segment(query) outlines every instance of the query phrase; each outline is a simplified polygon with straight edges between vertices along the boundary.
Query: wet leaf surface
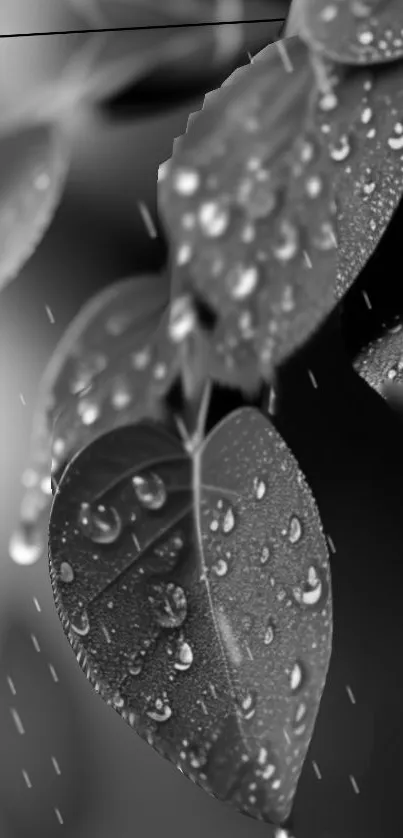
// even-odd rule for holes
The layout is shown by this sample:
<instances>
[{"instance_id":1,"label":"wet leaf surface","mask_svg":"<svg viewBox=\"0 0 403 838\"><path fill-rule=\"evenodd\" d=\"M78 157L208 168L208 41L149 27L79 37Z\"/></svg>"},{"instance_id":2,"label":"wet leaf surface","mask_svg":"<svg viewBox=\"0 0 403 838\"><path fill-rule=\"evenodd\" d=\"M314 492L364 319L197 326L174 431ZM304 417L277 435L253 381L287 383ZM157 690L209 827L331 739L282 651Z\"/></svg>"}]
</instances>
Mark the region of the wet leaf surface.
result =
<instances>
[{"instance_id":1,"label":"wet leaf surface","mask_svg":"<svg viewBox=\"0 0 403 838\"><path fill-rule=\"evenodd\" d=\"M165 312L169 295L169 284L166 276L150 275L117 282L90 299L73 321L60 341L43 375L34 416L29 463L22 480L26 488L21 507L22 531L12 536L11 553L39 559L42 549L37 528L42 511L48 507L51 490L50 469L56 475L78 450L103 433L148 415L160 415L160 397L168 389L177 371L176 346L168 339Z\"/></svg>"},{"instance_id":2,"label":"wet leaf surface","mask_svg":"<svg viewBox=\"0 0 403 838\"><path fill-rule=\"evenodd\" d=\"M186 134L176 139L172 158L161 166L159 172L159 208L170 239L173 292L179 293L186 289L204 301L217 318L216 331L211 337L220 363L218 376L222 383L231 382L242 374L242 355L251 357L259 374L269 381L275 367L294 351L314 332L333 306L336 269L336 237L334 229L334 205L327 158L312 120L312 104L315 91L314 79L306 48L297 37L266 47L249 66L238 69L220 89L207 95L201 112L191 115Z\"/></svg>"},{"instance_id":3,"label":"wet leaf surface","mask_svg":"<svg viewBox=\"0 0 403 838\"><path fill-rule=\"evenodd\" d=\"M38 125L9 132L3 125L0 135L0 289L15 277L38 246L52 220L62 194L69 163L69 145L60 130L50 125Z\"/></svg>"},{"instance_id":4,"label":"wet leaf surface","mask_svg":"<svg viewBox=\"0 0 403 838\"><path fill-rule=\"evenodd\" d=\"M193 452L189 454L177 436L160 422L146 421L115 431L94 442L74 459L60 481L52 509L49 538L50 573L56 605L65 632L81 666L93 686L133 729L206 791L252 817L281 824L288 816L315 722L329 664L332 634L331 587L327 548L315 502L291 452L267 419L254 408L243 408L225 418Z\"/></svg>"},{"instance_id":5,"label":"wet leaf surface","mask_svg":"<svg viewBox=\"0 0 403 838\"><path fill-rule=\"evenodd\" d=\"M401 319L388 329L385 329L382 335L368 345L358 356L354 362L355 369L366 382L382 396L393 401L395 395L400 397L400 407L402 402L403 382L403 326Z\"/></svg>"},{"instance_id":6,"label":"wet leaf surface","mask_svg":"<svg viewBox=\"0 0 403 838\"><path fill-rule=\"evenodd\" d=\"M403 124L401 120L403 101L403 62L381 67L352 69L332 68L332 90L319 97L316 115L318 128L324 136L328 154L327 173L333 182L337 205L337 219L339 240L336 297L341 298L348 290L376 248L398 205L403 191Z\"/></svg>"},{"instance_id":7,"label":"wet leaf surface","mask_svg":"<svg viewBox=\"0 0 403 838\"><path fill-rule=\"evenodd\" d=\"M329 57L336 61L349 64L371 64L392 61L403 57L403 6L400 0L328 0L301 0L298 21L299 32L313 47L322 51Z\"/></svg>"}]
</instances>

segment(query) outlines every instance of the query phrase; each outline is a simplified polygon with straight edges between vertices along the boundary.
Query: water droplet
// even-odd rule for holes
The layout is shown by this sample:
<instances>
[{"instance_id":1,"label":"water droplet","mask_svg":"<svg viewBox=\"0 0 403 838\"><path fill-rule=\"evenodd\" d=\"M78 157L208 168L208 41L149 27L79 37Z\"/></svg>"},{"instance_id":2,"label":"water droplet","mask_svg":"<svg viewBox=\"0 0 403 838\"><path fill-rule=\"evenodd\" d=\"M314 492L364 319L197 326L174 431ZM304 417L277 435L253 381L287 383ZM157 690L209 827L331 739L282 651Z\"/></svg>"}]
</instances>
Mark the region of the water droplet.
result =
<instances>
[{"instance_id":1,"label":"water droplet","mask_svg":"<svg viewBox=\"0 0 403 838\"><path fill-rule=\"evenodd\" d=\"M252 719L256 711L257 701L257 696L255 691L251 691L238 698L238 704L239 710L245 720Z\"/></svg>"},{"instance_id":2,"label":"water droplet","mask_svg":"<svg viewBox=\"0 0 403 838\"><path fill-rule=\"evenodd\" d=\"M166 584L162 583L151 586L152 595L149 596L149 600L152 605L156 621L161 627L168 628L178 627L182 625L187 615L187 602L184 590L179 586L173 583Z\"/></svg>"},{"instance_id":3,"label":"water droplet","mask_svg":"<svg viewBox=\"0 0 403 838\"><path fill-rule=\"evenodd\" d=\"M217 201L209 201L204 203L200 206L198 216L200 225L204 234L209 237L214 238L223 235L227 230L229 223L229 213L228 209L222 206Z\"/></svg>"},{"instance_id":4,"label":"water droplet","mask_svg":"<svg viewBox=\"0 0 403 838\"><path fill-rule=\"evenodd\" d=\"M73 582L74 578L74 572L72 566L67 562L62 562L60 568L59 577L60 575L60 580L64 583L69 583Z\"/></svg>"},{"instance_id":5,"label":"water droplet","mask_svg":"<svg viewBox=\"0 0 403 838\"><path fill-rule=\"evenodd\" d=\"M336 95L333 91L329 91L322 96L319 101L319 107L321 111L325 112L329 112L335 109L338 105L338 99Z\"/></svg>"},{"instance_id":6,"label":"water droplet","mask_svg":"<svg viewBox=\"0 0 403 838\"><path fill-rule=\"evenodd\" d=\"M302 682L302 670L300 664L297 662L295 662L292 669L290 676L290 686L292 691L297 690L300 686Z\"/></svg>"},{"instance_id":7,"label":"water droplet","mask_svg":"<svg viewBox=\"0 0 403 838\"><path fill-rule=\"evenodd\" d=\"M255 495L257 500L262 500L266 493L267 488L266 484L261 478L255 477L253 481L253 486Z\"/></svg>"},{"instance_id":8,"label":"water droplet","mask_svg":"<svg viewBox=\"0 0 403 838\"><path fill-rule=\"evenodd\" d=\"M228 566L227 562L223 559L219 559L212 567L213 570L217 576L222 577L226 575L228 571Z\"/></svg>"},{"instance_id":9,"label":"water droplet","mask_svg":"<svg viewBox=\"0 0 403 838\"><path fill-rule=\"evenodd\" d=\"M330 222L326 221L321 223L319 226L319 232L313 236L312 240L315 247L323 251L327 251L337 247L337 240L334 228Z\"/></svg>"},{"instance_id":10,"label":"water droplet","mask_svg":"<svg viewBox=\"0 0 403 838\"><path fill-rule=\"evenodd\" d=\"M9 553L11 558L16 564L23 565L31 565L38 561L43 553L44 547L41 534L35 525L26 525L13 533L10 539L9 546Z\"/></svg>"},{"instance_id":11,"label":"water droplet","mask_svg":"<svg viewBox=\"0 0 403 838\"><path fill-rule=\"evenodd\" d=\"M189 748L187 754L188 761L191 768L197 769L201 768L206 764L208 756L208 750L206 746L193 743Z\"/></svg>"},{"instance_id":12,"label":"water droplet","mask_svg":"<svg viewBox=\"0 0 403 838\"><path fill-rule=\"evenodd\" d=\"M136 652L131 656L129 665L128 670L129 674L133 676L138 676L141 672L143 668L144 664L144 660L140 653Z\"/></svg>"},{"instance_id":13,"label":"water droplet","mask_svg":"<svg viewBox=\"0 0 403 838\"><path fill-rule=\"evenodd\" d=\"M298 724L302 719L305 715L306 711L306 704L302 701L298 706L296 710L294 720L294 724Z\"/></svg>"},{"instance_id":14,"label":"water droplet","mask_svg":"<svg viewBox=\"0 0 403 838\"><path fill-rule=\"evenodd\" d=\"M167 493L165 485L162 479L155 472L150 472L147 476L135 475L132 480L136 496L144 508L152 510L158 510L162 508L166 501L167 497Z\"/></svg>"},{"instance_id":15,"label":"water droplet","mask_svg":"<svg viewBox=\"0 0 403 838\"><path fill-rule=\"evenodd\" d=\"M259 272L257 267L253 265L248 267L239 263L233 267L230 272L226 274L225 279L226 286L231 297L236 300L242 300L249 296L256 289L259 279Z\"/></svg>"},{"instance_id":16,"label":"water droplet","mask_svg":"<svg viewBox=\"0 0 403 838\"><path fill-rule=\"evenodd\" d=\"M237 203L241 205L246 211L249 217L253 220L267 217L275 208L277 204L277 199L276 195L268 183L269 177L269 173L263 170L257 170L255 177L248 177L242 180L239 186L237 194Z\"/></svg>"},{"instance_id":17,"label":"water droplet","mask_svg":"<svg viewBox=\"0 0 403 838\"><path fill-rule=\"evenodd\" d=\"M154 703L153 709L147 710L147 715L153 720L159 723L162 723L170 719L172 715L172 711L169 704L158 698Z\"/></svg>"},{"instance_id":18,"label":"water droplet","mask_svg":"<svg viewBox=\"0 0 403 838\"><path fill-rule=\"evenodd\" d=\"M351 148L349 140L346 134L343 134L339 139L338 143L330 145L330 151L329 151L331 159L337 162L341 162L347 159L351 151Z\"/></svg>"},{"instance_id":19,"label":"water droplet","mask_svg":"<svg viewBox=\"0 0 403 838\"><path fill-rule=\"evenodd\" d=\"M282 220L277 238L279 239L278 244L274 244L272 247L273 254L280 262L285 263L289 261L295 257L298 251L299 241L298 232L295 226L286 220Z\"/></svg>"},{"instance_id":20,"label":"water droplet","mask_svg":"<svg viewBox=\"0 0 403 838\"><path fill-rule=\"evenodd\" d=\"M373 114L373 113L372 109L368 106L363 109L363 110L361 114L361 122L366 125L371 121Z\"/></svg>"},{"instance_id":21,"label":"water droplet","mask_svg":"<svg viewBox=\"0 0 403 838\"><path fill-rule=\"evenodd\" d=\"M357 32L357 39L362 46L368 46L372 44L374 39L374 36L372 32L368 29L364 29L362 30Z\"/></svg>"},{"instance_id":22,"label":"water droplet","mask_svg":"<svg viewBox=\"0 0 403 838\"><path fill-rule=\"evenodd\" d=\"M83 502L79 508L78 523L83 533L95 543L104 544L110 544L115 542L119 536L122 530L122 522L120 517L114 507L106 507L101 503L93 510L88 502Z\"/></svg>"},{"instance_id":23,"label":"water droplet","mask_svg":"<svg viewBox=\"0 0 403 838\"><path fill-rule=\"evenodd\" d=\"M81 636L87 636L90 630L90 625L88 615L86 611L80 613L82 614L77 615L71 623L70 626L73 631L77 634Z\"/></svg>"},{"instance_id":24,"label":"water droplet","mask_svg":"<svg viewBox=\"0 0 403 838\"><path fill-rule=\"evenodd\" d=\"M308 570L308 579L303 588L296 586L293 590L294 597L297 602L303 605L312 606L317 604L321 598L323 586L318 573L315 567L311 565Z\"/></svg>"},{"instance_id":25,"label":"water droplet","mask_svg":"<svg viewBox=\"0 0 403 838\"><path fill-rule=\"evenodd\" d=\"M264 545L261 551L260 556L260 560L261 564L266 564L270 557L270 550L268 546Z\"/></svg>"},{"instance_id":26,"label":"water droplet","mask_svg":"<svg viewBox=\"0 0 403 838\"><path fill-rule=\"evenodd\" d=\"M191 648L190 644L183 640L179 641L178 655L178 659L174 665L177 670L181 671L185 671L189 669L193 662L193 652Z\"/></svg>"},{"instance_id":27,"label":"water droplet","mask_svg":"<svg viewBox=\"0 0 403 838\"><path fill-rule=\"evenodd\" d=\"M314 199L318 197L321 193L323 188L323 183L320 177L315 175L308 178L306 182L306 190L308 197Z\"/></svg>"},{"instance_id":28,"label":"water droplet","mask_svg":"<svg viewBox=\"0 0 403 838\"><path fill-rule=\"evenodd\" d=\"M77 412L81 419L84 425L89 426L95 423L99 419L100 415L100 409L97 404L86 399L78 401L77 408Z\"/></svg>"},{"instance_id":29,"label":"water droplet","mask_svg":"<svg viewBox=\"0 0 403 838\"><path fill-rule=\"evenodd\" d=\"M300 521L297 516L292 516L290 520L288 537L290 542L293 544L297 543L300 539L302 535L302 526Z\"/></svg>"},{"instance_id":30,"label":"water droplet","mask_svg":"<svg viewBox=\"0 0 403 838\"><path fill-rule=\"evenodd\" d=\"M234 530L235 524L235 519L234 512L231 506L228 506L223 518L222 527L222 532L225 534L229 534Z\"/></svg>"},{"instance_id":31,"label":"water droplet","mask_svg":"<svg viewBox=\"0 0 403 838\"><path fill-rule=\"evenodd\" d=\"M200 176L196 170L188 168L180 168L174 172L172 179L173 188L181 195L186 196L193 195L198 190L200 183Z\"/></svg>"},{"instance_id":32,"label":"water droplet","mask_svg":"<svg viewBox=\"0 0 403 838\"><path fill-rule=\"evenodd\" d=\"M264 644L267 645L271 645L274 639L275 633L275 628L274 623L272 619L269 619L269 620L266 627L264 638Z\"/></svg>"},{"instance_id":33,"label":"water droplet","mask_svg":"<svg viewBox=\"0 0 403 838\"><path fill-rule=\"evenodd\" d=\"M194 330L196 323L196 314L193 308L192 302L189 295L184 295L172 301L170 310L169 335L173 342L178 343L182 341Z\"/></svg>"},{"instance_id":34,"label":"water droplet","mask_svg":"<svg viewBox=\"0 0 403 838\"><path fill-rule=\"evenodd\" d=\"M146 369L150 362L151 358L151 352L149 347L146 347L138 351L131 354L131 362L134 368L139 371Z\"/></svg>"}]
</instances>

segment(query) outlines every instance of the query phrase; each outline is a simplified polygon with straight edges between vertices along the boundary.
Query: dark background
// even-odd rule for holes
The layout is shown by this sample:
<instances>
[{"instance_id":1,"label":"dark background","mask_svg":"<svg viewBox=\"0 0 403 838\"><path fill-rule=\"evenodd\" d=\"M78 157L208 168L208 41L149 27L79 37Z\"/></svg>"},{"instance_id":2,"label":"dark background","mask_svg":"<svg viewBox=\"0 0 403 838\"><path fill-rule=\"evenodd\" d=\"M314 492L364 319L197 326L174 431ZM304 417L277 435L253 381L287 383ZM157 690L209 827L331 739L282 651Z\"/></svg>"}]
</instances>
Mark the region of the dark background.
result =
<instances>
[{"instance_id":1,"label":"dark background","mask_svg":"<svg viewBox=\"0 0 403 838\"><path fill-rule=\"evenodd\" d=\"M136 203L145 200L155 220L157 166L171 155L173 138L185 130L187 115L200 104L196 101L170 113L118 127L85 125L77 133L73 164L65 195L48 234L17 280L0 293L0 838L52 837L62 834L68 838L153 836L258 838L273 835L270 827L234 813L202 792L144 743L96 696L82 674L65 639L53 604L46 558L25 568L11 563L7 542L17 521L21 474L25 463L36 391L42 370L69 321L89 296L115 279L161 266L167 256L163 237L149 239ZM350 838L401 833L403 824L400 799L403 688L402 527L403 424L354 373L340 343L336 320L282 371L277 425L299 461L316 496L323 523L337 550L331 557L334 605L334 644L331 666L314 736L297 793L293 819L294 838ZM45 52L44 39L1 43L1 94L5 101L55 71L66 43L49 37ZM72 25L54 2L32 4L3 0L0 21L2 32ZM368 267L364 283L384 282L386 275L400 281L396 266L401 263L398 226L377 261ZM347 303L347 326L354 332L365 329L367 314L356 302ZM18 732L13 711L17 712L25 732ZM51 325L44 306L50 306L56 322ZM313 371L319 387L314 389L307 370ZM28 787L22 771L27 771L32 788Z\"/></svg>"}]
</instances>

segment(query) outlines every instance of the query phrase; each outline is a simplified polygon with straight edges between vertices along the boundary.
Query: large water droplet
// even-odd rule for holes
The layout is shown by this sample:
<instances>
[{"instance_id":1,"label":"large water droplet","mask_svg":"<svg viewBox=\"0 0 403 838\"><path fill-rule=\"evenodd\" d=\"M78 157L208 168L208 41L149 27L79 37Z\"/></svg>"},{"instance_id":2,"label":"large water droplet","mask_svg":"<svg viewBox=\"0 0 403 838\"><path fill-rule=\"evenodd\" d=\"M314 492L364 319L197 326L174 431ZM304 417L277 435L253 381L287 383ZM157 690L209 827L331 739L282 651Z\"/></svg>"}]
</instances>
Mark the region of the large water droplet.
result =
<instances>
[{"instance_id":1,"label":"large water droplet","mask_svg":"<svg viewBox=\"0 0 403 838\"><path fill-rule=\"evenodd\" d=\"M317 604L321 598L323 586L317 570L312 564L308 570L308 576L307 581L303 587L298 586L294 587L293 592L294 597L297 602L303 605L312 606Z\"/></svg>"},{"instance_id":2,"label":"large water droplet","mask_svg":"<svg viewBox=\"0 0 403 838\"><path fill-rule=\"evenodd\" d=\"M171 718L172 714L172 710L167 702L159 698L157 698L152 704L150 709L146 711L148 716L153 720L159 723L162 723L167 721Z\"/></svg>"},{"instance_id":3,"label":"large water droplet","mask_svg":"<svg viewBox=\"0 0 403 838\"><path fill-rule=\"evenodd\" d=\"M202 204L200 207L198 216L200 225L203 232L206 236L214 238L223 235L227 230L229 223L229 210L215 201L209 201Z\"/></svg>"},{"instance_id":4,"label":"large water droplet","mask_svg":"<svg viewBox=\"0 0 403 838\"><path fill-rule=\"evenodd\" d=\"M329 151L331 159L337 162L341 162L347 159L351 152L351 148L349 140L346 134L343 134L339 139L338 144L332 144Z\"/></svg>"},{"instance_id":5,"label":"large water droplet","mask_svg":"<svg viewBox=\"0 0 403 838\"><path fill-rule=\"evenodd\" d=\"M200 176L196 170L188 168L180 168L174 172L172 180L173 187L180 195L189 196L194 194L198 190L200 183Z\"/></svg>"},{"instance_id":6,"label":"large water droplet","mask_svg":"<svg viewBox=\"0 0 403 838\"><path fill-rule=\"evenodd\" d=\"M190 644L182 639L181 638L178 644L177 659L174 664L175 668L180 671L187 671L193 663L193 652Z\"/></svg>"},{"instance_id":7,"label":"large water droplet","mask_svg":"<svg viewBox=\"0 0 403 838\"><path fill-rule=\"evenodd\" d=\"M256 288L259 280L259 271L255 265L247 266L237 263L225 277L225 283L231 297L235 300L242 300L252 294Z\"/></svg>"},{"instance_id":8,"label":"large water droplet","mask_svg":"<svg viewBox=\"0 0 403 838\"><path fill-rule=\"evenodd\" d=\"M228 571L228 565L226 561L224 559L220 558L213 564L212 568L214 572L217 576L222 577L226 575Z\"/></svg>"},{"instance_id":9,"label":"large water droplet","mask_svg":"<svg viewBox=\"0 0 403 838\"><path fill-rule=\"evenodd\" d=\"M187 602L184 590L173 583L151 585L151 594L148 599L152 605L155 618L160 627L169 628L179 627L185 620L187 613Z\"/></svg>"},{"instance_id":10,"label":"large water droplet","mask_svg":"<svg viewBox=\"0 0 403 838\"><path fill-rule=\"evenodd\" d=\"M107 507L100 503L94 510L89 503L83 502L79 508L78 523L83 533L95 543L104 544L109 544L115 542L119 536L122 530L122 520L113 506Z\"/></svg>"},{"instance_id":11,"label":"large water droplet","mask_svg":"<svg viewBox=\"0 0 403 838\"><path fill-rule=\"evenodd\" d=\"M222 523L222 532L225 534L230 534L234 530L235 526L235 517L234 512L231 506L228 506L225 512Z\"/></svg>"},{"instance_id":12,"label":"large water droplet","mask_svg":"<svg viewBox=\"0 0 403 838\"><path fill-rule=\"evenodd\" d=\"M292 668L290 676L290 686L292 691L299 689L302 683L303 674L301 666L298 662L295 662Z\"/></svg>"},{"instance_id":13,"label":"large water droplet","mask_svg":"<svg viewBox=\"0 0 403 838\"><path fill-rule=\"evenodd\" d=\"M134 487L135 493L142 506L150 510L160 510L165 503L167 498L167 493L165 485L162 479L154 472L150 472L147 476L135 475L132 479L132 483Z\"/></svg>"}]
</instances>

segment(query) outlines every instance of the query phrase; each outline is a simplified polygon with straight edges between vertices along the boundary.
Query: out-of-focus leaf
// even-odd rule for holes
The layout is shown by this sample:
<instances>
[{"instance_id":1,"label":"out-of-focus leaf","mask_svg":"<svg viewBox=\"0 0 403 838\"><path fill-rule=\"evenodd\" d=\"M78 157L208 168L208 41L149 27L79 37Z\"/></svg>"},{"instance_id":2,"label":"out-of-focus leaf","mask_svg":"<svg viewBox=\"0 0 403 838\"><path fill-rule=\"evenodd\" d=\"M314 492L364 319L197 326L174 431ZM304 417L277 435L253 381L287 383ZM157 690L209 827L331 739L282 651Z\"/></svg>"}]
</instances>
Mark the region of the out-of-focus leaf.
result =
<instances>
[{"instance_id":1,"label":"out-of-focus leaf","mask_svg":"<svg viewBox=\"0 0 403 838\"><path fill-rule=\"evenodd\" d=\"M166 277L150 275L121 281L102 291L88 302L73 321L58 345L43 375L34 416L29 463L22 480L26 488L21 507L22 531L13 535L10 550L16 561L24 552L38 559L42 550L38 530L39 516L48 506L51 489L50 473L52 457L55 476L75 453L98 436L116 427L149 415L160 415L160 399L169 387L177 371L176 346L166 335L167 317L164 313L169 297L169 284Z\"/></svg>"},{"instance_id":2,"label":"out-of-focus leaf","mask_svg":"<svg viewBox=\"0 0 403 838\"><path fill-rule=\"evenodd\" d=\"M350 64L374 64L392 61L403 57L403 3L399 0L328 0L295 0L295 5L291 12L290 23L293 27L293 34L300 34L310 46L322 52L335 61Z\"/></svg>"},{"instance_id":3,"label":"out-of-focus leaf","mask_svg":"<svg viewBox=\"0 0 403 838\"><path fill-rule=\"evenodd\" d=\"M241 356L255 357L255 371L269 381L275 367L300 346L318 327L333 306L336 271L336 237L333 225L335 211L328 160L312 117L312 106L316 89L307 49L298 38L291 38L264 49L249 67L241 68L228 79L221 89L206 96L203 110L191 116L186 134L176 140L172 157L159 170L159 207L170 239L173 293L180 293L185 289L197 294L217 317L216 337L212 334L216 359L214 376L224 384L243 379Z\"/></svg>"},{"instance_id":4,"label":"out-of-focus leaf","mask_svg":"<svg viewBox=\"0 0 403 838\"><path fill-rule=\"evenodd\" d=\"M333 66L330 91L319 98L317 112L317 123L328 149L327 175L332 179L336 198L339 245L336 296L341 299L365 265L386 229L403 193L403 124L400 120L403 110L403 62L380 67L348 69Z\"/></svg>"},{"instance_id":5,"label":"out-of-focus leaf","mask_svg":"<svg viewBox=\"0 0 403 838\"><path fill-rule=\"evenodd\" d=\"M289 815L299 776L312 735L330 659L332 632L331 584L326 543L315 502L293 455L265 416L253 408L243 408L227 416L203 441L202 431L192 447L185 447L177 434L162 423L146 420L106 435L78 454L62 477L52 507L49 544L52 587L59 616L78 661L94 688L138 733L203 789L252 817L282 824Z\"/></svg>"},{"instance_id":6,"label":"out-of-focus leaf","mask_svg":"<svg viewBox=\"0 0 403 838\"><path fill-rule=\"evenodd\" d=\"M69 145L67 139L59 128L48 124L24 127L15 132L4 129L0 132L0 288L14 278L38 246L51 222L61 197L68 169L69 157Z\"/></svg>"}]
</instances>

